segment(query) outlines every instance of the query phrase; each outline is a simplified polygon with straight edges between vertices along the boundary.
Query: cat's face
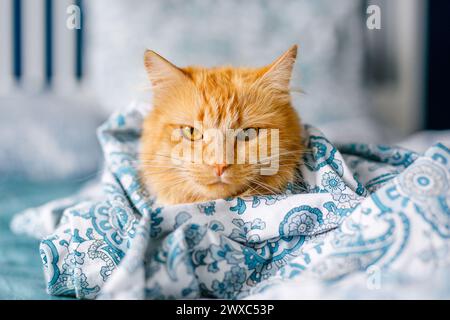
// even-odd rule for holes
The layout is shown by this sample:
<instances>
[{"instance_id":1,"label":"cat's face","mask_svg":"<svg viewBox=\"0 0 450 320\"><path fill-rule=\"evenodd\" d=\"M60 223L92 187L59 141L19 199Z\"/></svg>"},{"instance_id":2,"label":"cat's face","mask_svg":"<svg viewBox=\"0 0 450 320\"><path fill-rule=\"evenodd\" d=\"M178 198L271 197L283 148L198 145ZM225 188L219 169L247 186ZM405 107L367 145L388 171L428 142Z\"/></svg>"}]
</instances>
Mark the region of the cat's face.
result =
<instances>
[{"instance_id":1,"label":"cat's face","mask_svg":"<svg viewBox=\"0 0 450 320\"><path fill-rule=\"evenodd\" d=\"M144 122L140 160L141 176L152 193L156 194L159 202L169 204L202 201L240 195L279 193L292 178L303 149L301 141L299 120L290 103L289 82L296 55L295 46L270 65L257 69L250 69L226 67L209 69L196 67L178 68L153 52L148 51L145 56L145 63L153 88L153 108Z\"/></svg>"}]
</instances>

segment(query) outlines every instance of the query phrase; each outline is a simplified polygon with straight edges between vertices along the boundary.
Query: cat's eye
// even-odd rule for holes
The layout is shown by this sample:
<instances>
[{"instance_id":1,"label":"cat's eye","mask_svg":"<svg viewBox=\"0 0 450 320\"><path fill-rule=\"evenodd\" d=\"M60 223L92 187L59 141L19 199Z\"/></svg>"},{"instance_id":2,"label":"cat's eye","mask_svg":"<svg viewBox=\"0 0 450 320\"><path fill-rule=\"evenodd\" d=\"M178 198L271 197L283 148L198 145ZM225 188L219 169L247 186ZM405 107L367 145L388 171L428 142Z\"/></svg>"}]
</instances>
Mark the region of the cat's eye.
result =
<instances>
[{"instance_id":1,"label":"cat's eye","mask_svg":"<svg viewBox=\"0 0 450 320\"><path fill-rule=\"evenodd\" d=\"M241 130L237 135L237 139L241 141L248 141L252 140L256 138L258 134L258 129L256 128L248 128Z\"/></svg>"},{"instance_id":2,"label":"cat's eye","mask_svg":"<svg viewBox=\"0 0 450 320\"><path fill-rule=\"evenodd\" d=\"M202 139L202 133L197 129L193 127L189 126L184 126L180 128L183 136L187 139L192 141L196 141L197 140Z\"/></svg>"}]
</instances>

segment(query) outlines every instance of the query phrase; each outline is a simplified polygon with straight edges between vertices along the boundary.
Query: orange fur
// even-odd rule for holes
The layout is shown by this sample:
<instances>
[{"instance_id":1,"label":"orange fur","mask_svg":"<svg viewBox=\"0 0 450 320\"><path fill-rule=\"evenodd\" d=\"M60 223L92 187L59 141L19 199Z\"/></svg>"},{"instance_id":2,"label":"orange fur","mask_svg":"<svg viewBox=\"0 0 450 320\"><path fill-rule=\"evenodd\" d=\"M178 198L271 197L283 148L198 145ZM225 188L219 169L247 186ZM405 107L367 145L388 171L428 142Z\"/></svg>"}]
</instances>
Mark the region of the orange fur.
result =
<instances>
[{"instance_id":1,"label":"orange fur","mask_svg":"<svg viewBox=\"0 0 450 320\"><path fill-rule=\"evenodd\" d=\"M153 108L144 121L141 143L140 168L141 177L152 193L156 195L159 203L172 204L196 202L241 195L270 194L282 192L288 182L293 180L304 147L301 138L301 128L300 121L291 103L289 84L297 52L297 46L293 46L273 63L261 68L244 68L222 67L210 68L194 67L178 68L152 51L145 52L145 64L153 89ZM204 145L201 150L204 159L204 163L194 163L187 161L177 164L171 163L171 153L177 142L171 140L172 131L184 126L192 126L200 121L203 130L213 128L225 131L228 128L272 128L279 129L280 165L278 174L270 176L262 176L259 171L261 164L229 164L223 173L227 183L217 183L217 177L214 171L215 160Z\"/></svg>"}]
</instances>

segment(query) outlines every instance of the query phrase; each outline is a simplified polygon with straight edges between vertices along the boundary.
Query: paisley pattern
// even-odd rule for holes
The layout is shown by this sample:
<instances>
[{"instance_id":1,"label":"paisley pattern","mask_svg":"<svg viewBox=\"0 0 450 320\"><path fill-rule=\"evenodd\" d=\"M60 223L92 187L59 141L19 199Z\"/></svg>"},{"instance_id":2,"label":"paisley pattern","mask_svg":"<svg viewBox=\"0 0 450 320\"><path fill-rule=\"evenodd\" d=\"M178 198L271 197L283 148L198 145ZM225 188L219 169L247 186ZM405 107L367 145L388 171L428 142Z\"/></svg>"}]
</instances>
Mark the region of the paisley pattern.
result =
<instances>
[{"instance_id":1,"label":"paisley pattern","mask_svg":"<svg viewBox=\"0 0 450 320\"><path fill-rule=\"evenodd\" d=\"M298 170L299 181L292 181L283 194L218 200L204 203L159 207L141 184L135 166L139 145L140 129L145 114L135 108L125 112L114 114L97 132L103 148L106 168L100 184L102 192L88 198L78 195L75 202L65 200L66 207L63 211L58 201L15 217L14 229L27 233L49 229L47 216L55 215L53 231L42 240L40 250L49 294L91 299L98 298L168 299L201 297L235 299L260 295L277 286L299 280L300 285L312 279L321 283L345 282L346 277L375 266L385 274L397 273L414 278L434 276L438 268L449 268L450 210L450 150L441 144L433 146L423 155L392 147L355 144L336 147L314 127L306 126L307 141L311 150Z\"/></svg>"}]
</instances>

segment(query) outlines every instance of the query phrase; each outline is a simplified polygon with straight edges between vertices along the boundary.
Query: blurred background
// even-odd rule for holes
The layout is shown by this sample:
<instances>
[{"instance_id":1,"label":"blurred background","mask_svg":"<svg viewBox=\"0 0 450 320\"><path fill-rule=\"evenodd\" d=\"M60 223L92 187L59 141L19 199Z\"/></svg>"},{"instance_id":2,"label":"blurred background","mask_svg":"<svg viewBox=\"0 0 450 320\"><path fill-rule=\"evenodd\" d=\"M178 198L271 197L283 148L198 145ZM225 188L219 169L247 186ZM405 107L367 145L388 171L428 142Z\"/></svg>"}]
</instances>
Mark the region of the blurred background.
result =
<instances>
[{"instance_id":1,"label":"blurred background","mask_svg":"<svg viewBox=\"0 0 450 320\"><path fill-rule=\"evenodd\" d=\"M15 256L0 252L0 288L9 288L7 293L0 289L0 297L47 298L43 288L39 297L30 288L43 286L41 268L36 247L14 237L7 228L12 213L70 193L99 173L102 160L95 130L115 110L124 108L133 100L150 102L150 92L143 65L143 54L146 48L153 49L177 65L193 64L210 66L224 64L259 66L266 65L296 42L301 47L294 74L293 86L304 90L304 94L294 94L294 103L304 121L321 128L330 139L336 142L363 142L399 144L421 152L437 140L450 144L450 122L447 81L450 70L450 2L419 0L250 0L246 1L230 0L0 0L0 249L13 246L27 255ZM379 6L380 29L368 29L367 22L373 15L369 5ZM29 269L20 272L25 264Z\"/></svg>"},{"instance_id":2,"label":"blurred background","mask_svg":"<svg viewBox=\"0 0 450 320\"><path fill-rule=\"evenodd\" d=\"M446 91L446 76L449 72L449 3L442 1L410 0L316 0L248 1L196 0L190 1L158 0L0 0L0 181L51 182L85 180L99 170L101 156L95 133L96 127L115 110L126 107L132 100L150 101L149 86L142 63L145 48L153 49L180 66L194 64L210 66L224 64L259 66L269 63L294 43L300 46L299 58L294 73L293 86L303 90L305 94L294 94L295 105L304 121L316 125L336 142L400 143L420 151L435 140L449 141L449 132L436 130L450 129ZM367 28L367 20L371 17L370 4L380 7L380 29Z\"/></svg>"},{"instance_id":3,"label":"blurred background","mask_svg":"<svg viewBox=\"0 0 450 320\"><path fill-rule=\"evenodd\" d=\"M153 49L178 65L197 64L209 66L224 64L255 66L266 65L295 42L301 46L296 67L293 85L306 93L294 96L295 104L304 121L318 126L333 140L339 142L352 141L394 143L406 140L406 146L420 148L408 142L412 134L425 130L449 130L450 122L445 115L448 103L444 95L449 65L449 40L448 2L419 0L340 0L290 0L276 1L262 0L238 1L202 0L186 1L164 0L0 0L0 176L2 180L53 181L75 178L83 179L98 170L101 157L95 134L95 128L115 110L126 107L133 99L149 101L148 84L142 63L143 52L147 48ZM380 9L380 29L369 29L366 22L372 14L366 10L375 3ZM414 137L424 142L447 139L448 135L428 131Z\"/></svg>"}]
</instances>

